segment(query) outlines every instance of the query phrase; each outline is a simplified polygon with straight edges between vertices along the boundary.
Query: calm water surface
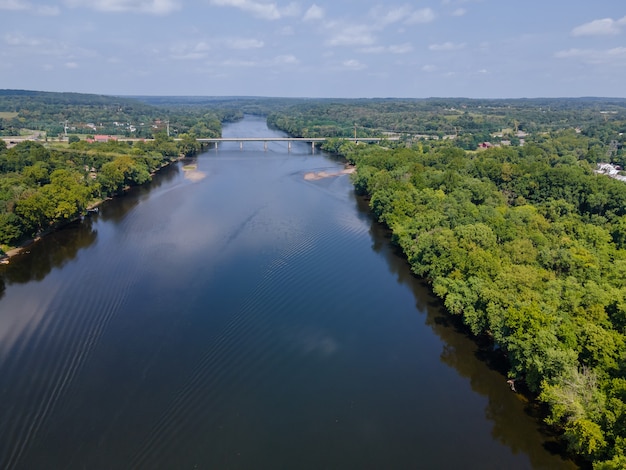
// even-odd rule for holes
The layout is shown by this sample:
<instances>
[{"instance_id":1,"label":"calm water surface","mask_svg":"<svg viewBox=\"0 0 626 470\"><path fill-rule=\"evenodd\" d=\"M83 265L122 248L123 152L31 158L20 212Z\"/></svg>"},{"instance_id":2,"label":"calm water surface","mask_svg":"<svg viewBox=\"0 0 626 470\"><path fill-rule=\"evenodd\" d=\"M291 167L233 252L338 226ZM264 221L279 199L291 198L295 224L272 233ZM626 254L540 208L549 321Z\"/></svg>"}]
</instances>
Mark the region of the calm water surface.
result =
<instances>
[{"instance_id":1,"label":"calm water surface","mask_svg":"<svg viewBox=\"0 0 626 470\"><path fill-rule=\"evenodd\" d=\"M536 421L525 413L525 403L506 386L505 378L486 366L474 344L450 325L426 287L411 276L405 262L395 254L382 229L372 222L365 203L356 199L347 174L313 181L303 178L308 172L339 172L344 166L303 144L287 152L287 144L245 144L242 152L236 143L197 156L195 172L176 165L166 170L150 185L104 205L99 215L54 234L2 269L3 293L0 304L0 468L7 469L231 469L420 469L569 469L575 467L546 450L551 447ZM224 136L275 136L258 117L225 127Z\"/></svg>"}]
</instances>

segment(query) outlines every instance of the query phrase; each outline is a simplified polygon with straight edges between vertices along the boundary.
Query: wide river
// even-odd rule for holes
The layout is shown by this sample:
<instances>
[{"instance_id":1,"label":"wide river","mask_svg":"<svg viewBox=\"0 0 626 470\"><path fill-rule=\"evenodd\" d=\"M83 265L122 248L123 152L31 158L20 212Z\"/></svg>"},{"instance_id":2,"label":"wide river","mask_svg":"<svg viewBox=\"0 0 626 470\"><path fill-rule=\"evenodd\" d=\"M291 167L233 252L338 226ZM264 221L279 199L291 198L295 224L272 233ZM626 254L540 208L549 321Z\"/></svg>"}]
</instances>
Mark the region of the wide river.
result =
<instances>
[{"instance_id":1,"label":"wide river","mask_svg":"<svg viewBox=\"0 0 626 470\"><path fill-rule=\"evenodd\" d=\"M395 253L384 230L371 219L365 202L355 197L349 176L340 173L344 165L305 144L267 144L226 144L164 170L153 183L103 205L100 214L51 235L1 269L3 290L0 306L0 469L570 469L575 467L554 453L555 447L521 396L511 391L488 357L449 321L426 286L412 276L405 261ZM224 137L278 136L261 118L250 117L224 128ZM311 180L322 171L331 176Z\"/></svg>"}]
</instances>

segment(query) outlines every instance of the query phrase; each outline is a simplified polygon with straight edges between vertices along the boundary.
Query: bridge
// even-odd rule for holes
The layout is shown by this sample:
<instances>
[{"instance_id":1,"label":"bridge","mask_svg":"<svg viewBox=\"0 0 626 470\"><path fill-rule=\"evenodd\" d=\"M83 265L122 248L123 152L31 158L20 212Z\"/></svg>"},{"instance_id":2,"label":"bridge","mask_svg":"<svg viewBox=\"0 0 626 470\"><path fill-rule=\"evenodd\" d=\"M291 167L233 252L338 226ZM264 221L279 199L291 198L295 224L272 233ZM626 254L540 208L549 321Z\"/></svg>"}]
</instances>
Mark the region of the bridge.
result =
<instances>
[{"instance_id":1,"label":"bridge","mask_svg":"<svg viewBox=\"0 0 626 470\"><path fill-rule=\"evenodd\" d=\"M326 137L308 138L284 137L230 137L226 138L198 138L196 139L199 143L204 144L214 143L217 150L219 143L234 142L238 142L241 150L245 142L264 142L264 148L266 151L268 142L287 142L289 151L291 148L293 142L299 142L310 143L313 150L315 148L315 144L325 142L331 138ZM355 142L378 143L383 140L398 141L399 137L378 137L374 138L338 138L339 140Z\"/></svg>"},{"instance_id":2,"label":"bridge","mask_svg":"<svg viewBox=\"0 0 626 470\"><path fill-rule=\"evenodd\" d=\"M311 137L307 138L291 137L246 137L196 138L196 141L202 144L214 144L217 150L219 143L238 142L241 150L245 142L263 142L266 151L268 142L286 142L290 151L294 142L310 143L313 150L315 149L315 145L321 143L334 139L342 141L348 141L357 143L361 142L366 143L379 143L384 140L389 141L399 141L401 137L393 136L387 137L366 137L362 138L330 137ZM0 137L6 142L8 147L27 140L43 141L54 140L39 136L28 136ZM142 142L155 140L133 137L125 137L107 136L108 139L115 140L122 142ZM180 141L180 138L174 138L173 141Z\"/></svg>"}]
</instances>

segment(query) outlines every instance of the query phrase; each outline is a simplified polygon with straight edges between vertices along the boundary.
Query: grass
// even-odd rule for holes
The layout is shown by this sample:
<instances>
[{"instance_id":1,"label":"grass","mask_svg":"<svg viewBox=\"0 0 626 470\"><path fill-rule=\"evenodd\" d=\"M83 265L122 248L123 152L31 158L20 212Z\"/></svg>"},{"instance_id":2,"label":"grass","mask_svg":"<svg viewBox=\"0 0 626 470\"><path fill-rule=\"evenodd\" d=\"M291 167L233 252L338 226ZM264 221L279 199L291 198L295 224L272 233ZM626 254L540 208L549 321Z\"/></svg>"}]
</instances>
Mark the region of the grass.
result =
<instances>
[{"instance_id":1,"label":"grass","mask_svg":"<svg viewBox=\"0 0 626 470\"><path fill-rule=\"evenodd\" d=\"M0 112L0 119L12 119L18 116L18 113L16 112Z\"/></svg>"}]
</instances>

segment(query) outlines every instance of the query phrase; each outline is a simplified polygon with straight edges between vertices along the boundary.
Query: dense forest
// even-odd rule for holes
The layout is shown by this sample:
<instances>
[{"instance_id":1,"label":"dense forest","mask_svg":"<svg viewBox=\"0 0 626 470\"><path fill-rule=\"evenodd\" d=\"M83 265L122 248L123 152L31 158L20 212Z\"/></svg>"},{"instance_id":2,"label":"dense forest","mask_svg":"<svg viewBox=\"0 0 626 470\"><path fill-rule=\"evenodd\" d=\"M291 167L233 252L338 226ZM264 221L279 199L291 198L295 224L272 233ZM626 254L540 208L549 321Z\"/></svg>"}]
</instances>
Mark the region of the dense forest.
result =
<instances>
[{"instance_id":1,"label":"dense forest","mask_svg":"<svg viewBox=\"0 0 626 470\"><path fill-rule=\"evenodd\" d=\"M560 432L570 452L603 469L626 468L626 183L593 172L595 155L590 138L571 131L556 131L538 142L519 147L499 147L471 153L448 144L429 142L406 148L357 145L338 141L330 144L358 167L353 180L358 193L367 196L374 215L391 229L393 240L402 248L416 275L427 278L451 314L460 315L472 334L488 336L496 349L506 355L510 366L509 377L519 389L526 389L548 407L546 421Z\"/></svg>"},{"instance_id":2,"label":"dense forest","mask_svg":"<svg viewBox=\"0 0 626 470\"><path fill-rule=\"evenodd\" d=\"M30 130L65 132L57 124L76 116L76 122L99 122L107 130L117 122L152 123L144 128L154 141L91 143L77 136L62 143L25 141L10 148L0 139L0 243L7 247L81 215L94 201L122 192L126 186L147 182L154 171L176 158L199 151L195 136L220 135L222 122L239 119L245 113L268 115L268 123L297 137L335 137L324 144L326 150L342 155L356 166L354 189L368 199L374 216L389 228L393 240L403 251L416 275L427 279L450 313L460 316L471 334L487 338L498 352L507 357L510 382L545 406L545 421L560 434L571 454L597 469L626 469L626 182L597 173L597 163L611 162L616 172L625 167L626 100L593 99L479 100L451 99L407 100L333 100L177 97L91 97L87 95L0 91L0 133ZM356 135L384 137L380 145L364 145L346 139ZM179 138L168 137L162 124L167 119ZM385 136L401 136L400 141L384 141Z\"/></svg>"},{"instance_id":3,"label":"dense forest","mask_svg":"<svg viewBox=\"0 0 626 470\"><path fill-rule=\"evenodd\" d=\"M186 135L180 141L175 141L164 134L157 134L154 140L134 143L114 141L95 143L80 140L65 146L45 146L38 142L24 141L8 149L4 141L0 139L0 243L5 249L82 215L90 206L103 199L120 193L127 187L148 182L155 171L182 155L191 155L200 148L193 137Z\"/></svg>"}]
</instances>

